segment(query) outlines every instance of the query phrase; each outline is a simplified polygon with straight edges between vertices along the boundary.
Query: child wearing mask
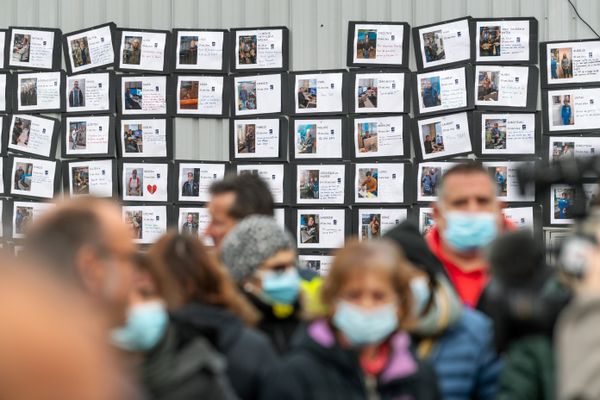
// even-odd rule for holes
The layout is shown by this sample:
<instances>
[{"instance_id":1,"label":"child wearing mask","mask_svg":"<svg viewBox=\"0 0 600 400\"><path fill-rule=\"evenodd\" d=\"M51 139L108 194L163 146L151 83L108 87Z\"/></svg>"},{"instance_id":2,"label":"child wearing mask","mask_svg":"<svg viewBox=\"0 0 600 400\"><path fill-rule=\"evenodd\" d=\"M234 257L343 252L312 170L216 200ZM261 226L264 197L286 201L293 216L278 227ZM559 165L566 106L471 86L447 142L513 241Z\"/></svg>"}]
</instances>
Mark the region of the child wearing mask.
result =
<instances>
[{"instance_id":1,"label":"child wearing mask","mask_svg":"<svg viewBox=\"0 0 600 400\"><path fill-rule=\"evenodd\" d=\"M411 349L411 339L405 329L411 322L412 299L409 274L404 266L407 261L395 246L385 241L374 240L361 242L350 242L337 255L322 287L322 299L327 311L324 317L313 321L299 334L295 346L281 366L268 377L269 384L264 389L262 400L290 399L295 400L335 400L407 398L425 400L440 398L435 374L429 365L418 361Z\"/></svg>"}]
</instances>

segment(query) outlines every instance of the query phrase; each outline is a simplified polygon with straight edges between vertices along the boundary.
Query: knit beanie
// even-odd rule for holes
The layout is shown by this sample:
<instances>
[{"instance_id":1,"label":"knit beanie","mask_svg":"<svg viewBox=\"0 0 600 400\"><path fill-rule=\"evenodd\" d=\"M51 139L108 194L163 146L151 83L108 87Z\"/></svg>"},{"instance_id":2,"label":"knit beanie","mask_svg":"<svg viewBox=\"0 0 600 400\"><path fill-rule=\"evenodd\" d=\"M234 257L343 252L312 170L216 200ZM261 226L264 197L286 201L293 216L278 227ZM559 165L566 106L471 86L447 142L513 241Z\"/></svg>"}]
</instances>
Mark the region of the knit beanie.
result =
<instances>
[{"instance_id":1,"label":"knit beanie","mask_svg":"<svg viewBox=\"0 0 600 400\"><path fill-rule=\"evenodd\" d=\"M220 254L222 262L229 270L234 280L238 282L254 274L264 261L273 256L281 250L295 250L295 242L289 233L280 227L277 221L272 217L260 215L251 215L240 222L227 235L223 241Z\"/></svg>"}]
</instances>

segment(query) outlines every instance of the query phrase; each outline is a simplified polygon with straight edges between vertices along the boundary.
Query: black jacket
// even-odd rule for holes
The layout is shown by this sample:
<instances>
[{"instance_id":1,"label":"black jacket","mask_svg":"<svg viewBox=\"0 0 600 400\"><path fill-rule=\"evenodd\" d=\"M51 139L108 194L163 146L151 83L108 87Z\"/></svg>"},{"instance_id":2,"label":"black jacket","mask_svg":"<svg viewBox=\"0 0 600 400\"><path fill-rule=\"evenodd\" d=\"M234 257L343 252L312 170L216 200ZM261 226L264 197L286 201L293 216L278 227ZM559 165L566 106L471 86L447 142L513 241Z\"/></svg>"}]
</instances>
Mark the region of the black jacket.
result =
<instances>
[{"instance_id":1,"label":"black jacket","mask_svg":"<svg viewBox=\"0 0 600 400\"><path fill-rule=\"evenodd\" d=\"M407 334L399 333L392 337L392 354L388 365L372 385L368 385L359 363L357 351L341 348L336 342L333 332L326 321L322 320L310 324L308 328L299 333L293 349L278 368L270 372L260 400L364 400L376 398L383 400L401 399L406 400L421 400L440 399L435 373L429 365L418 361L410 349L410 340Z\"/></svg>"},{"instance_id":2,"label":"black jacket","mask_svg":"<svg viewBox=\"0 0 600 400\"><path fill-rule=\"evenodd\" d=\"M199 303L191 303L174 313L173 318L187 328L188 332L202 335L210 340L218 351L225 356L227 363L227 375L232 386L240 399L247 400L257 399L262 382L268 370L277 362L278 358L267 337L257 330L245 326L241 319L223 308L206 305Z\"/></svg>"}]
</instances>

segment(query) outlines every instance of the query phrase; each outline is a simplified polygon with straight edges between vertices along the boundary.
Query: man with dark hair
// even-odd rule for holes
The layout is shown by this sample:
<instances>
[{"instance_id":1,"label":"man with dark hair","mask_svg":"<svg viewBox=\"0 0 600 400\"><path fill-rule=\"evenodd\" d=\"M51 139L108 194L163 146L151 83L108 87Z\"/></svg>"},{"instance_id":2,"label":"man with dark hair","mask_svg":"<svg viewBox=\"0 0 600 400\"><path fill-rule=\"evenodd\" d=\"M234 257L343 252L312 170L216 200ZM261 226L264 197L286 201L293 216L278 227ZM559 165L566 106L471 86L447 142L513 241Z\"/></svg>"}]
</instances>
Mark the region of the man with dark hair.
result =
<instances>
[{"instance_id":1,"label":"man with dark hair","mask_svg":"<svg viewBox=\"0 0 600 400\"><path fill-rule=\"evenodd\" d=\"M235 227L239 221L248 216L256 214L262 215L273 216L273 212L274 204L272 195L265 181L256 175L248 174L241 176L230 175L212 185L210 189L211 199L208 206L208 209L211 216L211 220L206 230L206 234L212 238L217 248L220 247L222 241L229 231Z\"/></svg>"},{"instance_id":2,"label":"man with dark hair","mask_svg":"<svg viewBox=\"0 0 600 400\"><path fill-rule=\"evenodd\" d=\"M482 250L487 245L502 231L511 227L510 223L502 216L501 204L496 197L496 185L486 168L475 162L460 163L449 169L442 177L439 185L437 202L433 206L435 226L426 236L429 247L442 263L459 295L465 304L472 307L476 305L488 279L488 268Z\"/></svg>"}]
</instances>

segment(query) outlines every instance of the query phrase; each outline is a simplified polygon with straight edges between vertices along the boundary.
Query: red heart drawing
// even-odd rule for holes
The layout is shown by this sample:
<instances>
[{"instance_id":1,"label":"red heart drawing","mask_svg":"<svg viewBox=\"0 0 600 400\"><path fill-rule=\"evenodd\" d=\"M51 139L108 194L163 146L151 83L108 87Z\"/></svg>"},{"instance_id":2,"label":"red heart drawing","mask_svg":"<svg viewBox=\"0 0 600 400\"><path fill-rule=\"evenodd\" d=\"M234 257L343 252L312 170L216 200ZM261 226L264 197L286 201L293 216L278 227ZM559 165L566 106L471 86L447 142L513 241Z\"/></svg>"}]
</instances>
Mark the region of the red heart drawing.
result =
<instances>
[{"instance_id":1,"label":"red heart drawing","mask_svg":"<svg viewBox=\"0 0 600 400\"><path fill-rule=\"evenodd\" d=\"M147 189L150 194L154 194L156 192L157 188L157 186L155 185L147 185Z\"/></svg>"}]
</instances>

